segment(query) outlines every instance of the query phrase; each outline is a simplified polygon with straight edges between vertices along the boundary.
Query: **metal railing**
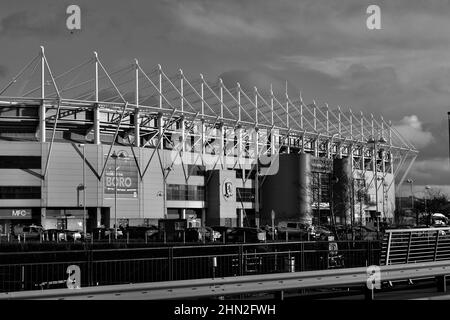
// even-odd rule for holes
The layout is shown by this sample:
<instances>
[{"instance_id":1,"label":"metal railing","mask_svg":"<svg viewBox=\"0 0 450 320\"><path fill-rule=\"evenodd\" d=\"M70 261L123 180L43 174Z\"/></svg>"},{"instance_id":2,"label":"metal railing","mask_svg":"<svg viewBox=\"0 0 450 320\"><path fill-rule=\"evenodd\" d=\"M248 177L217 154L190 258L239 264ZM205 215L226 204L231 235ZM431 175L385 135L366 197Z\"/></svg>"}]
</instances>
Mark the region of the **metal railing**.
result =
<instances>
[{"instance_id":1,"label":"metal railing","mask_svg":"<svg viewBox=\"0 0 450 320\"><path fill-rule=\"evenodd\" d=\"M0 286L0 292L43 289L65 287L66 270L69 265L79 265L81 272L81 287L134 283L239 276L318 270L348 267L365 267L379 262L380 242L364 241L357 242L343 241L338 243L338 250L343 262L339 265L330 264L329 242L297 242L204 246L186 246L151 248L96 250L79 250L42 252L0 253ZM38 256L40 262L35 262Z\"/></svg>"},{"instance_id":2,"label":"metal railing","mask_svg":"<svg viewBox=\"0 0 450 320\"><path fill-rule=\"evenodd\" d=\"M450 260L450 227L442 228L430 228L410 229L386 230L381 252L380 264L384 265L416 263L446 260Z\"/></svg>"},{"instance_id":3,"label":"metal railing","mask_svg":"<svg viewBox=\"0 0 450 320\"><path fill-rule=\"evenodd\" d=\"M211 279L171 281L167 282L132 284L82 288L77 290L63 289L6 293L0 293L0 300L11 299L83 299L87 300L104 299L141 299L150 300L173 299L188 299L209 297L228 296L266 292L278 292L281 299L284 291L303 289L308 289L332 287L356 287L364 288L366 299L374 299L374 287L369 288L367 284L369 280L368 269L364 268L351 268L345 269L287 273L279 273L268 275L254 275L238 277L231 277ZM450 261L445 261L422 263L381 266L379 270L379 281L395 281L426 276L436 277L437 291L446 292L446 276L450 274Z\"/></svg>"}]
</instances>

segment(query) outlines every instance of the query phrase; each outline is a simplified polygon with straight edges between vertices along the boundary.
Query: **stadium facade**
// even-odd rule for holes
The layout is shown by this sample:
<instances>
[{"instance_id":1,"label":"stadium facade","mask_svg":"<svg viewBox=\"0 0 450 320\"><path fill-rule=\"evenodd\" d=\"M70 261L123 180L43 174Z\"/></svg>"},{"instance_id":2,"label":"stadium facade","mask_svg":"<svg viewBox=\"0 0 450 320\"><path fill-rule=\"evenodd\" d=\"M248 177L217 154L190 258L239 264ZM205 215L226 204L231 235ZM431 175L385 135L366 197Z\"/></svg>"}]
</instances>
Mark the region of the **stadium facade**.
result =
<instances>
[{"instance_id":1,"label":"stadium facade","mask_svg":"<svg viewBox=\"0 0 450 320\"><path fill-rule=\"evenodd\" d=\"M0 224L3 233L15 224L40 224L46 228L82 229L85 217L87 230L102 225L127 224L131 225L152 224L162 218L197 218L207 225L241 226L266 224L273 220L305 220L309 222L365 223L377 218L393 220L395 207L395 185L401 183L417 155L417 149L397 132L390 122L350 110L304 103L300 96L293 100L287 91L281 95L252 88L225 86L221 79L211 84L202 77L192 82L181 71L169 77L159 65L147 73L136 60L128 66L109 73L96 53L86 61L57 76L53 74L43 49L38 53L0 92Z\"/></svg>"}]
</instances>

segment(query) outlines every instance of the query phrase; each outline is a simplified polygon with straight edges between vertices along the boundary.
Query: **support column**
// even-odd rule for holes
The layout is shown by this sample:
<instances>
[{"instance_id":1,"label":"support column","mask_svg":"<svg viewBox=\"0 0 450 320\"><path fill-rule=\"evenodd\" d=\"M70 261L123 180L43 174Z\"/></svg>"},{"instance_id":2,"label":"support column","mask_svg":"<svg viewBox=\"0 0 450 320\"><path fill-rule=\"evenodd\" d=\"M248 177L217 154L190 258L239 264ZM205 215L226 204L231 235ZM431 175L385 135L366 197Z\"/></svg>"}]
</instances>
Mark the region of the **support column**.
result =
<instances>
[{"instance_id":1,"label":"support column","mask_svg":"<svg viewBox=\"0 0 450 320\"><path fill-rule=\"evenodd\" d=\"M158 116L157 122L158 126L158 139L160 140L159 145L160 143L160 147L159 147L162 151L164 148L163 130L164 127L163 122L163 117L161 112Z\"/></svg>"},{"instance_id":2,"label":"support column","mask_svg":"<svg viewBox=\"0 0 450 320\"><path fill-rule=\"evenodd\" d=\"M45 103L43 98L40 106L39 109L39 129L40 131L39 136L39 140L41 143L45 143L46 141L46 108Z\"/></svg>"},{"instance_id":3,"label":"support column","mask_svg":"<svg viewBox=\"0 0 450 320\"><path fill-rule=\"evenodd\" d=\"M39 120L40 138L40 142L43 142L42 143L46 142L46 108L44 98L45 100L45 64L44 47L41 46L41 100L42 98L41 104L39 110Z\"/></svg>"},{"instance_id":4,"label":"support column","mask_svg":"<svg viewBox=\"0 0 450 320\"><path fill-rule=\"evenodd\" d=\"M100 227L101 225L101 208L97 207L96 210L96 223L97 227Z\"/></svg>"},{"instance_id":5,"label":"support column","mask_svg":"<svg viewBox=\"0 0 450 320\"><path fill-rule=\"evenodd\" d=\"M135 80L136 84L135 93L135 102L136 106L134 116L135 141L135 145L136 147L140 147L140 123L139 102L139 75L138 60L135 60L136 67L135 72Z\"/></svg>"},{"instance_id":6,"label":"support column","mask_svg":"<svg viewBox=\"0 0 450 320\"><path fill-rule=\"evenodd\" d=\"M258 229L259 225L260 219L259 214L260 209L259 202L260 202L259 197L259 174L258 159L259 155L258 134L258 130L255 126L254 135L255 150L255 155L254 160L256 165L255 182L255 224Z\"/></svg>"},{"instance_id":7,"label":"support column","mask_svg":"<svg viewBox=\"0 0 450 320\"><path fill-rule=\"evenodd\" d=\"M98 82L98 57L97 52L94 52L95 60L95 100L96 102L94 106L94 144L98 145L99 144L101 143L100 130L100 118L98 102L98 91L99 93L98 87L99 89Z\"/></svg>"},{"instance_id":8,"label":"support column","mask_svg":"<svg viewBox=\"0 0 450 320\"><path fill-rule=\"evenodd\" d=\"M45 207L41 207L41 225L44 226L46 219L46 209Z\"/></svg>"},{"instance_id":9,"label":"support column","mask_svg":"<svg viewBox=\"0 0 450 320\"><path fill-rule=\"evenodd\" d=\"M205 208L200 209L202 210L201 223L202 226L206 226L206 214L207 212Z\"/></svg>"},{"instance_id":10,"label":"support column","mask_svg":"<svg viewBox=\"0 0 450 320\"><path fill-rule=\"evenodd\" d=\"M239 208L238 211L239 212L238 215L238 222L237 220L238 227L244 227L244 210L243 208Z\"/></svg>"}]
</instances>

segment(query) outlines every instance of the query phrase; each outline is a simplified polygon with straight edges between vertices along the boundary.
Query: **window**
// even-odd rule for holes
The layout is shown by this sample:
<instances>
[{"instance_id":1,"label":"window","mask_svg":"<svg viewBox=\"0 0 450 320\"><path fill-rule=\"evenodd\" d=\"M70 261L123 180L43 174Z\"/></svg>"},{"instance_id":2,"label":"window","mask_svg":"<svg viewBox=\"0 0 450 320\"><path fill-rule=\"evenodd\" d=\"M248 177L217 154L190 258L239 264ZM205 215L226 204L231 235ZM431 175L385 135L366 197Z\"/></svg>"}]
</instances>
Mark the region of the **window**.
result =
<instances>
[{"instance_id":1,"label":"window","mask_svg":"<svg viewBox=\"0 0 450 320\"><path fill-rule=\"evenodd\" d=\"M41 197L41 187L27 186L0 186L0 199L40 199Z\"/></svg>"},{"instance_id":2,"label":"window","mask_svg":"<svg viewBox=\"0 0 450 320\"><path fill-rule=\"evenodd\" d=\"M191 201L204 201L204 194L205 190L204 186L184 185L169 184L167 187L167 200Z\"/></svg>"},{"instance_id":3,"label":"window","mask_svg":"<svg viewBox=\"0 0 450 320\"><path fill-rule=\"evenodd\" d=\"M41 157L39 156L0 156L0 168L3 169L40 169L41 167Z\"/></svg>"},{"instance_id":4,"label":"window","mask_svg":"<svg viewBox=\"0 0 450 320\"><path fill-rule=\"evenodd\" d=\"M206 168L204 167L206 166L198 165L188 165L188 175L191 176L204 176Z\"/></svg>"},{"instance_id":5,"label":"window","mask_svg":"<svg viewBox=\"0 0 450 320\"><path fill-rule=\"evenodd\" d=\"M239 202L252 202L255 200L255 196L254 189L252 188L236 188L236 200Z\"/></svg>"},{"instance_id":6,"label":"window","mask_svg":"<svg viewBox=\"0 0 450 320\"><path fill-rule=\"evenodd\" d=\"M313 202L318 202L320 198L320 203L325 203L330 202L330 174L328 173L312 172L312 182Z\"/></svg>"}]
</instances>

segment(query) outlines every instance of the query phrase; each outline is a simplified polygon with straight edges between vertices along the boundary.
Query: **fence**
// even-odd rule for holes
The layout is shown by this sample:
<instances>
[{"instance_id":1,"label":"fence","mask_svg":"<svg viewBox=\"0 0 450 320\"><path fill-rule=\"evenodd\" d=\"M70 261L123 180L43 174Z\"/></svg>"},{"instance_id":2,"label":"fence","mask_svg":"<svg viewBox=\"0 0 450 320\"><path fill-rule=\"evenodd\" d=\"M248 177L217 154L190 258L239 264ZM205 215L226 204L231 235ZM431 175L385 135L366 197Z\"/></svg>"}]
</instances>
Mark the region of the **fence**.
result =
<instances>
[{"instance_id":1,"label":"fence","mask_svg":"<svg viewBox=\"0 0 450 320\"><path fill-rule=\"evenodd\" d=\"M96 250L79 250L32 253L0 253L0 259L4 264L0 264L0 291L5 292L65 287L67 266L75 264L81 268L81 287L90 286L148 282L223 277L288 272L320 270L331 268L329 261L329 242L287 242L282 243L247 244L204 246L178 246L172 247ZM339 267L361 267L379 263L380 243L373 241L340 241L338 245L339 254L342 255L344 263ZM16 261L6 264L5 261Z\"/></svg>"},{"instance_id":2,"label":"fence","mask_svg":"<svg viewBox=\"0 0 450 320\"><path fill-rule=\"evenodd\" d=\"M382 247L380 259L380 264L384 265L427 262L446 260L450 260L450 227L432 228L408 229L386 230Z\"/></svg>"}]
</instances>

